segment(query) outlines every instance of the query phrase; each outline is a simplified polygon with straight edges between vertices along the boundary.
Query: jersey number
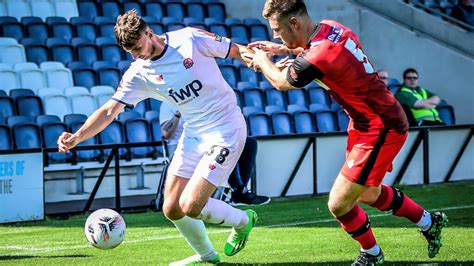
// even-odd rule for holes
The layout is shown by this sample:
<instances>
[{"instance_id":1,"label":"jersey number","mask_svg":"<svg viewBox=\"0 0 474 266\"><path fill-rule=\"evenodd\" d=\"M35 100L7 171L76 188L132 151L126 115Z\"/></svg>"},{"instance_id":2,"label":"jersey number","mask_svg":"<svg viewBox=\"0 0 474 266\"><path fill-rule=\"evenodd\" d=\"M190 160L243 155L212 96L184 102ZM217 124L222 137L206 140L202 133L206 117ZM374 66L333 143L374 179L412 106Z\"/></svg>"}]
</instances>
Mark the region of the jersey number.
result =
<instances>
[{"instance_id":1,"label":"jersey number","mask_svg":"<svg viewBox=\"0 0 474 266\"><path fill-rule=\"evenodd\" d=\"M362 63L366 72L366 73L371 74L375 72L374 68L373 67L368 60L367 56L364 53L361 49L356 47L356 43L350 38L349 37L344 46L347 50L348 50L355 56L358 61Z\"/></svg>"}]
</instances>

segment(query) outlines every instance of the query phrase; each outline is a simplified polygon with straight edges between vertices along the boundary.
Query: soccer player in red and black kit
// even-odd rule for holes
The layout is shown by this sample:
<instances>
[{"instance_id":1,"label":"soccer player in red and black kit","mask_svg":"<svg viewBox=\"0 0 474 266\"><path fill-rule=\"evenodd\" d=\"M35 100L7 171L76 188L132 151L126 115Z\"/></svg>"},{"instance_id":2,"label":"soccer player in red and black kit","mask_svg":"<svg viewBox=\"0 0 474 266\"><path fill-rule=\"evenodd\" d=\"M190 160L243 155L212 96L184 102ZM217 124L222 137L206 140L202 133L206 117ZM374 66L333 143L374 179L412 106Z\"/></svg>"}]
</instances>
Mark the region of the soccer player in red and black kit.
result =
<instances>
[{"instance_id":1,"label":"soccer player in red and black kit","mask_svg":"<svg viewBox=\"0 0 474 266\"><path fill-rule=\"evenodd\" d=\"M308 14L303 0L267 0L262 15L267 19L275 37L283 40L283 45L264 41L248 44L256 52L247 56L254 58L250 66L261 71L277 90L284 90L300 88L314 81L329 91L331 95L344 109L351 119L348 130L349 135L345 162L330 191L328 207L333 216L338 220L344 230L361 245L359 256L352 265L377 265L383 263L384 256L374 237L368 217L358 203L362 202L383 211L390 211L396 216L404 217L417 224L428 242L428 254L431 259L437 254L441 246L441 230L447 223L446 214L439 212L428 212L399 190L391 186L381 184L386 172L391 170L393 160L405 142L408 128L407 119L400 105L377 75L367 57L364 53L357 37L350 29L337 22L330 20L324 20L318 23L312 22ZM297 54L296 59L284 66L273 64L269 58L273 54L280 55L285 53Z\"/></svg>"}]
</instances>

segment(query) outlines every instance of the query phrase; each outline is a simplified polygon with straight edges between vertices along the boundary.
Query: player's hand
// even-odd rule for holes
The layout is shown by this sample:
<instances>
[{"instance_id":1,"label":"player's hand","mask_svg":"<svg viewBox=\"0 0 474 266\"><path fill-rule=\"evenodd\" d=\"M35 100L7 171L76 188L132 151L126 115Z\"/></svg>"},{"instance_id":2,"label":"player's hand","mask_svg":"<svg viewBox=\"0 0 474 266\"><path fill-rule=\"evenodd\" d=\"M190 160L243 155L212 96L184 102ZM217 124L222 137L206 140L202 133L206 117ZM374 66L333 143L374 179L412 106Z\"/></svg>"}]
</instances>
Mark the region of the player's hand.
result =
<instances>
[{"instance_id":1,"label":"player's hand","mask_svg":"<svg viewBox=\"0 0 474 266\"><path fill-rule=\"evenodd\" d=\"M59 152L68 152L73 148L79 143L79 140L77 136L72 134L68 132L63 132L59 137L57 143Z\"/></svg>"},{"instance_id":2,"label":"player's hand","mask_svg":"<svg viewBox=\"0 0 474 266\"><path fill-rule=\"evenodd\" d=\"M254 69L254 71L259 71L260 69L260 65L263 61L268 60L272 57L274 56L274 54L270 52L259 49L255 47L251 49L256 53L254 53L252 61L247 66Z\"/></svg>"},{"instance_id":3,"label":"player's hand","mask_svg":"<svg viewBox=\"0 0 474 266\"><path fill-rule=\"evenodd\" d=\"M270 52L275 55L283 55L288 53L288 48L284 45L275 43L268 41L258 41L250 43L249 43L246 48L252 49L256 48L265 51Z\"/></svg>"},{"instance_id":4,"label":"player's hand","mask_svg":"<svg viewBox=\"0 0 474 266\"><path fill-rule=\"evenodd\" d=\"M284 58L275 63L275 66L279 68L280 70L280 71L286 68L294 62L294 59L290 59L288 56Z\"/></svg>"}]
</instances>

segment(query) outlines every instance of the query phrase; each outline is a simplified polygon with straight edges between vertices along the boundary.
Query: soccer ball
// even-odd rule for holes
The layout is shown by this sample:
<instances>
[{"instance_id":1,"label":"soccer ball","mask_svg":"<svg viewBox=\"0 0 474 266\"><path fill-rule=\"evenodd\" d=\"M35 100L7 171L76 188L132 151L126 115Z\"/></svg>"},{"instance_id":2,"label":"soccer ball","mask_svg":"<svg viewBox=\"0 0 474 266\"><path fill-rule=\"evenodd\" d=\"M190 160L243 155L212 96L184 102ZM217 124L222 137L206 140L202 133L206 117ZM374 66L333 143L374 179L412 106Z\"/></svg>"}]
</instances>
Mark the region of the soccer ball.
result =
<instances>
[{"instance_id":1,"label":"soccer ball","mask_svg":"<svg viewBox=\"0 0 474 266\"><path fill-rule=\"evenodd\" d=\"M86 221L84 230L87 240L91 245L95 247L103 250L112 249L118 246L125 238L126 226L125 222L121 215L113 210L109 209L100 209L90 214Z\"/></svg>"}]
</instances>

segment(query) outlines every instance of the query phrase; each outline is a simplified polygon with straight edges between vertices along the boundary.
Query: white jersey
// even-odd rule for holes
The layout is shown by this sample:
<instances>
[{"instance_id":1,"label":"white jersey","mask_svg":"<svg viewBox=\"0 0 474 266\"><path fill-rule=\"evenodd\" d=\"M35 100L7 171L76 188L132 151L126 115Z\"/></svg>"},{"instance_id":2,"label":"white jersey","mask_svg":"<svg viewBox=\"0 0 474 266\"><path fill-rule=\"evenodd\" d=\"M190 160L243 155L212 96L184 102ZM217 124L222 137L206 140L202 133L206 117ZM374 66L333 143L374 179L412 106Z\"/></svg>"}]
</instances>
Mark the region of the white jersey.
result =
<instances>
[{"instance_id":1,"label":"white jersey","mask_svg":"<svg viewBox=\"0 0 474 266\"><path fill-rule=\"evenodd\" d=\"M164 51L159 57L152 60L137 59L125 73L116 92L111 98L129 106L135 106L139 101L149 98L153 98L174 104L180 112L186 122L184 132L188 136L204 135L208 133L227 132L246 126L244 118L237 104L236 97L232 89L223 78L214 57L226 58L230 50L231 45L230 39L202 30L190 27L167 33Z\"/></svg>"}]
</instances>

